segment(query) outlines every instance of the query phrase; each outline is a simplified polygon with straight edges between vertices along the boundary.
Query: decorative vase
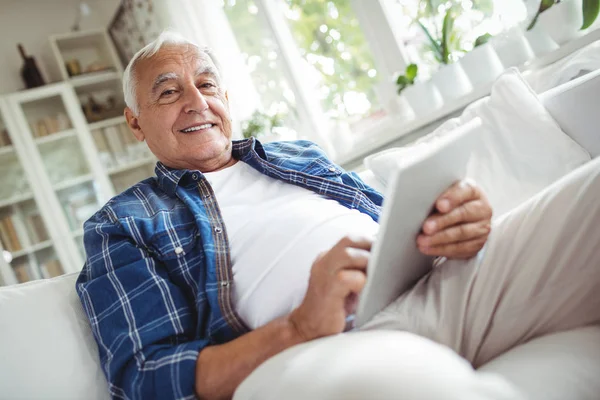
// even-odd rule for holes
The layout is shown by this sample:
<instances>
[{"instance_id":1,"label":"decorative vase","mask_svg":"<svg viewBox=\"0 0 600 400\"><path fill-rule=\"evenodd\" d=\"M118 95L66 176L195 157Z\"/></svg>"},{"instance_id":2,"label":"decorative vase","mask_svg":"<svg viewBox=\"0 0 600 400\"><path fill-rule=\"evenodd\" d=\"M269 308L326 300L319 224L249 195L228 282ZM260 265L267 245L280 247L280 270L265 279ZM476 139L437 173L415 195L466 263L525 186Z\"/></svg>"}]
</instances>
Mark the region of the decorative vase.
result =
<instances>
[{"instance_id":1,"label":"decorative vase","mask_svg":"<svg viewBox=\"0 0 600 400\"><path fill-rule=\"evenodd\" d=\"M418 82L406 88L402 93L405 98L412 109L416 117L420 117L425 116L434 111L442 107L444 103L442 96L431 80L424 82Z\"/></svg>"},{"instance_id":2,"label":"decorative vase","mask_svg":"<svg viewBox=\"0 0 600 400\"><path fill-rule=\"evenodd\" d=\"M530 30L525 32L525 37L534 53L536 56L540 56L558 49L559 45L555 42L542 25L538 23Z\"/></svg>"},{"instance_id":3,"label":"decorative vase","mask_svg":"<svg viewBox=\"0 0 600 400\"><path fill-rule=\"evenodd\" d=\"M460 59L459 62L471 82L472 86L475 87L493 82L497 77L501 75L504 70L504 66L503 65L491 44L487 43L474 48L474 49Z\"/></svg>"},{"instance_id":4,"label":"decorative vase","mask_svg":"<svg viewBox=\"0 0 600 400\"><path fill-rule=\"evenodd\" d=\"M582 4L582 0L564 0L540 14L539 18L536 25L541 25L543 29L547 32L559 46L581 35L580 29L583 24Z\"/></svg>"},{"instance_id":5,"label":"decorative vase","mask_svg":"<svg viewBox=\"0 0 600 400\"><path fill-rule=\"evenodd\" d=\"M466 73L459 63L452 63L441 67L432 77L433 84L437 87L445 102L447 102L463 96L471 92L473 87Z\"/></svg>"},{"instance_id":6,"label":"decorative vase","mask_svg":"<svg viewBox=\"0 0 600 400\"><path fill-rule=\"evenodd\" d=\"M500 35L493 37L490 41L502 63L505 68L508 68L521 65L535 57L535 55L529 43L525 38L523 32L520 28L516 27L507 31Z\"/></svg>"}]
</instances>

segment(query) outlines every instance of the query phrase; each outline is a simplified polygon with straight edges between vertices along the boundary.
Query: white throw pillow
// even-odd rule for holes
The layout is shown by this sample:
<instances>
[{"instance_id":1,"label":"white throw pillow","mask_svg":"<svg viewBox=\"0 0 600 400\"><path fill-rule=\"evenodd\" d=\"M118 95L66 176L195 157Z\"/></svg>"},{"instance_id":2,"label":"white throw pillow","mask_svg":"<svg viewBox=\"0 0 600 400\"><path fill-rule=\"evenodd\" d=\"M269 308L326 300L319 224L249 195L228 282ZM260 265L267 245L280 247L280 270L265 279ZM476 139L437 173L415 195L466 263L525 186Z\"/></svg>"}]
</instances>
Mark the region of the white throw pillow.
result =
<instances>
[{"instance_id":1,"label":"white throw pillow","mask_svg":"<svg viewBox=\"0 0 600 400\"><path fill-rule=\"evenodd\" d=\"M487 195L497 217L513 208L562 176L590 160L590 156L588 152L563 132L516 69L510 69L496 81L489 97L477 101L467 107L461 116L447 121L437 129L417 142L416 146L426 145L440 136L477 117L482 119L481 140L469 163L467 170L468 177L474 179ZM393 172L402 166L402 159L408 156L413 148L409 146L386 150L365 158L365 165L386 185Z\"/></svg>"},{"instance_id":2,"label":"white throw pillow","mask_svg":"<svg viewBox=\"0 0 600 400\"><path fill-rule=\"evenodd\" d=\"M107 383L99 363L98 350L87 319L75 291L76 273L56 278L0 288L0 399L80 399L101 400L110 399Z\"/></svg>"}]
</instances>

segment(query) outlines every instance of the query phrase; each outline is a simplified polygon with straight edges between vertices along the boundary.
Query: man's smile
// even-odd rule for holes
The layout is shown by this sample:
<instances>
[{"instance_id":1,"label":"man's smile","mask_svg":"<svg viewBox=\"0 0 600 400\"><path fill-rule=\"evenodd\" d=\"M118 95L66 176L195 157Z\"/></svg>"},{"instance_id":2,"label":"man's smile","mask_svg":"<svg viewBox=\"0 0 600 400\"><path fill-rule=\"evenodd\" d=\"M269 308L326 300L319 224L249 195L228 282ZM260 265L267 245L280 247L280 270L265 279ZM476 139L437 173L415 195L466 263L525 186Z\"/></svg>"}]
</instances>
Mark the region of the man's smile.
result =
<instances>
[{"instance_id":1,"label":"man's smile","mask_svg":"<svg viewBox=\"0 0 600 400\"><path fill-rule=\"evenodd\" d=\"M188 133L205 130L211 128L217 124L209 123L202 123L204 124L199 124L191 126L187 128L180 130L180 132L184 133Z\"/></svg>"}]
</instances>

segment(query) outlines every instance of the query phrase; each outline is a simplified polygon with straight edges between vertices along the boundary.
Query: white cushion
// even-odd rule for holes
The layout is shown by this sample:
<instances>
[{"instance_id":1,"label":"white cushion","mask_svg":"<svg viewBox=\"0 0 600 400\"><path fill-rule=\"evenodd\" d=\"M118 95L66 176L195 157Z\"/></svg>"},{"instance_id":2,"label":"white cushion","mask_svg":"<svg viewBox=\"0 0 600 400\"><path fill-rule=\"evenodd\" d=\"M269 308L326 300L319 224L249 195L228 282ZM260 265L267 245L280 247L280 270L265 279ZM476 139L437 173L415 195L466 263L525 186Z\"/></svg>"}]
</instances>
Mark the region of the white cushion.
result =
<instances>
[{"instance_id":1,"label":"white cushion","mask_svg":"<svg viewBox=\"0 0 600 400\"><path fill-rule=\"evenodd\" d=\"M446 347L422 337L406 332L380 330L349 333L319 339L293 347L271 358L259 366L236 390L233 400L340 400L384 400L401 398L407 400L443 399L450 400L516 400L522 398L508 382L498 375L475 372L468 362Z\"/></svg>"},{"instance_id":2,"label":"white cushion","mask_svg":"<svg viewBox=\"0 0 600 400\"><path fill-rule=\"evenodd\" d=\"M511 69L499 78L492 88L491 95L472 104L463 112L462 116L447 121L435 131L415 144L421 146L477 117L482 119L481 140L469 163L467 175L476 181L487 195L497 216L513 208L562 176L590 160L590 154L561 130L516 69ZM394 170L401 167L403 158L408 157L411 151L411 145L402 148L390 149L370 156L365 159L365 164L385 185Z\"/></svg>"},{"instance_id":3,"label":"white cushion","mask_svg":"<svg viewBox=\"0 0 600 400\"><path fill-rule=\"evenodd\" d=\"M107 384L99 363L97 346L91 332L89 324L75 291L76 273L52 279L0 288L0 397L8 399L109 399Z\"/></svg>"},{"instance_id":4,"label":"white cushion","mask_svg":"<svg viewBox=\"0 0 600 400\"><path fill-rule=\"evenodd\" d=\"M555 333L538 338L514 348L481 367L479 371L498 373L509 381L530 399L559 400L598 400L600 396L600 326L590 326L569 331Z\"/></svg>"}]
</instances>

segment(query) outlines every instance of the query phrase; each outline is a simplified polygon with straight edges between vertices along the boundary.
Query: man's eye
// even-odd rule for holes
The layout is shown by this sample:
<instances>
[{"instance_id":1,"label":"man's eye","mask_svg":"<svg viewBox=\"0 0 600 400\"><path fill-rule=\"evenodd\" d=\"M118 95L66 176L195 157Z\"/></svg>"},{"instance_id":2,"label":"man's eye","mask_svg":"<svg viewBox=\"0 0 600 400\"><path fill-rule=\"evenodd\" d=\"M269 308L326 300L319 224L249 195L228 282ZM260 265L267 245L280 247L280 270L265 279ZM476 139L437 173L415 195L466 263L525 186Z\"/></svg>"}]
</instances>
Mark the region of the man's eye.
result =
<instances>
[{"instance_id":1,"label":"man's eye","mask_svg":"<svg viewBox=\"0 0 600 400\"><path fill-rule=\"evenodd\" d=\"M177 91L171 89L170 90L166 90L161 93L161 97L168 96L173 94Z\"/></svg>"},{"instance_id":2,"label":"man's eye","mask_svg":"<svg viewBox=\"0 0 600 400\"><path fill-rule=\"evenodd\" d=\"M205 82L200 85L201 88L212 88L216 87L213 83L209 82Z\"/></svg>"}]
</instances>

